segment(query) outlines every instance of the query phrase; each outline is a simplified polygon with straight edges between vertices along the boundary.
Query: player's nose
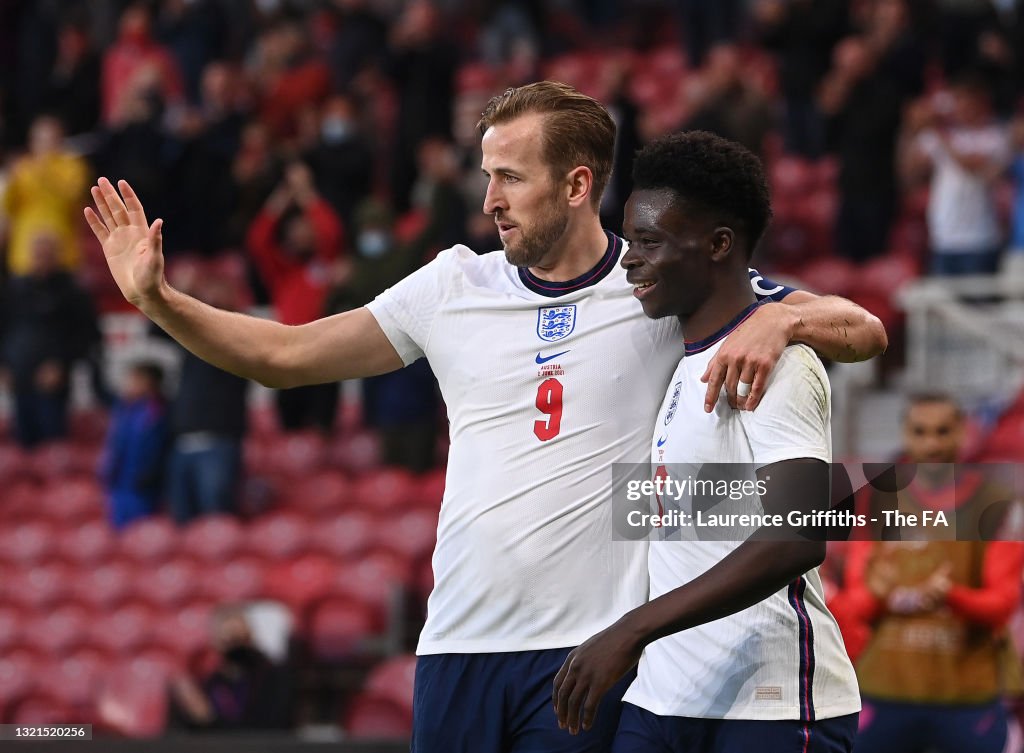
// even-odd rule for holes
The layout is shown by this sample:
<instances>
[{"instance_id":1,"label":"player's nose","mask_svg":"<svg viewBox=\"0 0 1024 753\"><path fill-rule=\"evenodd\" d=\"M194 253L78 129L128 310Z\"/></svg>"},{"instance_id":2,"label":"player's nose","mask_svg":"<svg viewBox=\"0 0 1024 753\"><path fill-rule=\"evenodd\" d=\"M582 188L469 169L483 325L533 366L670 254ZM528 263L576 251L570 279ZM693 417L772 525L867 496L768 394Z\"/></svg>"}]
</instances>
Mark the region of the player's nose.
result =
<instances>
[{"instance_id":1,"label":"player's nose","mask_svg":"<svg viewBox=\"0 0 1024 753\"><path fill-rule=\"evenodd\" d=\"M500 210L508 211L508 204L500 189L499 184L492 179L488 184L487 190L485 194L483 206L483 212L490 215Z\"/></svg>"}]
</instances>

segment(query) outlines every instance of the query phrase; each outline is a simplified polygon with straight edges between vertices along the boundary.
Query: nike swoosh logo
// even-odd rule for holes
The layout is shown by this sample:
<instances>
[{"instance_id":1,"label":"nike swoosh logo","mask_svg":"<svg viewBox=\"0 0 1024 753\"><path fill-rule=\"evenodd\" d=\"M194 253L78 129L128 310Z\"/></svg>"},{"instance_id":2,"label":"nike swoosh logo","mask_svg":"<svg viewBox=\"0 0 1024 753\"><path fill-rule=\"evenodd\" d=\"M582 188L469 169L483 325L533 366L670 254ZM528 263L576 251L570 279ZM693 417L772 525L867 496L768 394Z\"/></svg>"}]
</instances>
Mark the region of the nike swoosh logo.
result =
<instances>
[{"instance_id":1,"label":"nike swoosh logo","mask_svg":"<svg viewBox=\"0 0 1024 753\"><path fill-rule=\"evenodd\" d=\"M553 359L563 355L571 351L569 350L554 354L550 356L544 357L538 352L536 359L536 364L543 364Z\"/></svg>"},{"instance_id":2,"label":"nike swoosh logo","mask_svg":"<svg viewBox=\"0 0 1024 753\"><path fill-rule=\"evenodd\" d=\"M657 447L661 447L665 444L667 440L667 436L662 436L664 437L659 438L657 442Z\"/></svg>"}]
</instances>

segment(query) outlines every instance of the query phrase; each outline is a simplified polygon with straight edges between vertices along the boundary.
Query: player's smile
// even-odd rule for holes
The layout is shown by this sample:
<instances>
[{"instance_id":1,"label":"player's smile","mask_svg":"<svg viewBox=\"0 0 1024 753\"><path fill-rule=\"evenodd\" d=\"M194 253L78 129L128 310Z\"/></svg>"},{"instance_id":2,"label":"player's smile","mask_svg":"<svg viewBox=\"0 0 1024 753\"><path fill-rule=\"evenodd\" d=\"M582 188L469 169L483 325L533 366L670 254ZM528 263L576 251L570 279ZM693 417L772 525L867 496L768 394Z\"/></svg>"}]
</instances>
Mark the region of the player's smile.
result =
<instances>
[{"instance_id":1,"label":"player's smile","mask_svg":"<svg viewBox=\"0 0 1024 753\"><path fill-rule=\"evenodd\" d=\"M633 295L641 304L646 315L652 318L671 316L684 316L695 310L707 293L707 255L702 252L712 240L707 228L697 225L688 211L678 203L669 192L642 190L633 193L626 205L623 228L630 247L620 262L627 271L627 281L634 286Z\"/></svg>"}]
</instances>

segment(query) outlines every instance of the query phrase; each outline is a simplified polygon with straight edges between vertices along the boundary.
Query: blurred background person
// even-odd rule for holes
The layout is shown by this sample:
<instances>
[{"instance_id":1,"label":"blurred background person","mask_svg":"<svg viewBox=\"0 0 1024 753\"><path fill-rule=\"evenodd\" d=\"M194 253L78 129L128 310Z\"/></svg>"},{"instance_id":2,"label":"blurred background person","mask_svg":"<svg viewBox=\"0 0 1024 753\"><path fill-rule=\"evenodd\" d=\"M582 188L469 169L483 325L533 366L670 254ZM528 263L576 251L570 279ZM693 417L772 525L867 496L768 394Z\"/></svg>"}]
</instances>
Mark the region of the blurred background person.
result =
<instances>
[{"instance_id":1,"label":"blurred background person","mask_svg":"<svg viewBox=\"0 0 1024 753\"><path fill-rule=\"evenodd\" d=\"M122 121L129 106L124 99L132 97L142 78L154 81L156 90L164 101L174 106L183 101L185 93L180 68L168 49L155 40L152 33L152 18L149 5L143 2L134 2L126 7L119 17L117 40L104 52L102 64L102 80L101 87L103 120L109 125Z\"/></svg>"},{"instance_id":2,"label":"blurred background person","mask_svg":"<svg viewBox=\"0 0 1024 753\"><path fill-rule=\"evenodd\" d=\"M953 84L941 112L927 100L919 102L908 116L900 157L905 180L911 185L931 180L927 217L931 274L942 276L994 274L998 268L1003 241L994 194L994 183L1002 176L1010 161L1010 144L1005 128L996 121L992 112L990 91L983 79L966 75Z\"/></svg>"},{"instance_id":3,"label":"blurred background person","mask_svg":"<svg viewBox=\"0 0 1024 753\"><path fill-rule=\"evenodd\" d=\"M236 513L243 470L243 441L247 428L248 381L213 366L182 349L183 357L177 391L169 406L168 416L173 439L167 474L167 495L171 514L176 523L183 525L202 515ZM197 282L194 294L209 305L228 310L237 310L238 292L223 280L207 279Z\"/></svg>"},{"instance_id":4,"label":"blurred background person","mask_svg":"<svg viewBox=\"0 0 1024 753\"><path fill-rule=\"evenodd\" d=\"M251 629L244 607L228 605L220 608L213 614L211 636L218 659L216 668L198 682L188 674L183 673L174 677L170 685L170 700L177 725L195 731L287 730L292 726L293 686L288 669L274 664L254 643Z\"/></svg>"},{"instance_id":5,"label":"blurred background person","mask_svg":"<svg viewBox=\"0 0 1024 753\"><path fill-rule=\"evenodd\" d=\"M24 448L32 448L43 442L67 437L71 371L75 363L86 356L100 337L95 312L88 296L60 263L62 247L59 236L45 232L39 232L30 238L30 262L25 274L9 279L0 301L0 351L3 365L8 373L14 400L15 437Z\"/></svg>"},{"instance_id":6,"label":"blurred background person","mask_svg":"<svg viewBox=\"0 0 1024 753\"><path fill-rule=\"evenodd\" d=\"M435 464L440 403L436 381L425 358L391 373L362 380L362 403L364 424L379 431L382 443L382 459L386 464L401 466L418 473L427 470ZM390 206L371 198L360 206L356 214L355 255L335 271L334 285L327 301L327 314L333 314L354 309L369 303L380 291L394 285L420 266L434 244L432 232L426 232L409 242L402 243L395 238L393 213Z\"/></svg>"},{"instance_id":7,"label":"blurred background person","mask_svg":"<svg viewBox=\"0 0 1024 753\"><path fill-rule=\"evenodd\" d=\"M163 369L155 363L140 362L133 365L126 374L119 399L113 407L100 474L107 492L109 518L115 529L122 529L134 521L157 512L162 496L168 446L168 425L167 408L163 393Z\"/></svg>"},{"instance_id":8,"label":"blurred background person","mask_svg":"<svg viewBox=\"0 0 1024 753\"><path fill-rule=\"evenodd\" d=\"M59 120L51 116L40 116L31 125L28 142L29 153L14 163L6 189L3 193L3 209L9 220L9 237L7 245L6 268L11 275L26 275L32 265L34 240L45 233L58 243L57 262L60 268L73 271L80 263L80 251L76 234L80 219L80 206L86 197L86 189L90 174L85 160L66 149L63 128Z\"/></svg>"},{"instance_id":9,"label":"blurred background person","mask_svg":"<svg viewBox=\"0 0 1024 753\"><path fill-rule=\"evenodd\" d=\"M903 433L906 462L916 464L911 482L900 492L873 491L869 504L870 513L883 522L882 509L920 514L924 510L944 510L962 540L951 540L947 532L930 541L920 528L881 530L884 541L857 541L850 548L839 615L867 627L870 635L856 663L864 704L856 749L865 753L907 753L911 751L1002 753L1007 740L1008 718L1001 698L1009 675L1019 677L1019 659L1010 649L1006 627L1020 602L1024 544L1019 541L978 540L984 535L994 538L997 531L984 525L982 514L1010 501L1013 494L986 478L977 467L956 466L964 441L963 413L953 399L941 394L922 394L909 399ZM844 633L858 628L856 624L845 624Z\"/></svg>"},{"instance_id":10,"label":"blurred background person","mask_svg":"<svg viewBox=\"0 0 1024 753\"><path fill-rule=\"evenodd\" d=\"M247 239L249 253L269 293L277 320L288 325L304 324L319 318L323 313L328 281L328 267L344 255L343 226L337 214L316 190L311 169L301 162L294 162L287 167L284 178L267 200L250 228ZM330 433L333 429L338 400L338 383L332 383L277 391L278 414L282 428L288 431L311 427Z\"/></svg>"}]
</instances>

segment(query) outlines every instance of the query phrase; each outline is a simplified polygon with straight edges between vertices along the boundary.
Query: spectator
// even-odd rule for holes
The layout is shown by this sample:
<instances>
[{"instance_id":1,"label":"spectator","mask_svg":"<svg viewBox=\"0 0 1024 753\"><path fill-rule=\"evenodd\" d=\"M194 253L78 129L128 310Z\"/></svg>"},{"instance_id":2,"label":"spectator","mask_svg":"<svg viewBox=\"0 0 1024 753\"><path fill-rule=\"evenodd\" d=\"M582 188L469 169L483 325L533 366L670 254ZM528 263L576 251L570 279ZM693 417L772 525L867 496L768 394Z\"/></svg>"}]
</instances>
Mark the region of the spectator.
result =
<instances>
[{"instance_id":1,"label":"spectator","mask_svg":"<svg viewBox=\"0 0 1024 753\"><path fill-rule=\"evenodd\" d=\"M80 219L79 213L88 181L88 170L84 160L68 151L63 144L63 130L59 120L50 116L41 116L32 123L29 138L29 154L16 162L11 171L9 186L3 196L3 208L10 220L10 235L7 258L7 268L10 274L17 276L27 274L33 262L33 243L41 234L55 239L58 245L58 266L72 271L79 265L80 255L76 234Z\"/></svg>"},{"instance_id":2,"label":"spectator","mask_svg":"<svg viewBox=\"0 0 1024 753\"><path fill-rule=\"evenodd\" d=\"M896 165L896 143L901 124L902 110L907 100L920 94L923 87L924 54L909 25L909 13L904 0L879 0L873 7L866 29L860 34L847 38L836 47L833 66L824 80L819 99L820 106L827 119L829 141L839 157L839 206L835 229L836 247L843 256L858 262L886 252L889 232L899 200Z\"/></svg>"},{"instance_id":3,"label":"spectator","mask_svg":"<svg viewBox=\"0 0 1024 753\"><path fill-rule=\"evenodd\" d=\"M59 29L57 44L57 55L42 95L42 106L45 112L52 113L60 119L69 134L75 135L94 131L100 123L100 59L83 24L66 24Z\"/></svg>"},{"instance_id":4,"label":"spectator","mask_svg":"<svg viewBox=\"0 0 1024 753\"><path fill-rule=\"evenodd\" d=\"M242 471L242 444L247 426L247 381L208 364L190 353L185 351L177 393L170 406L169 417L173 440L168 472L168 497L172 517L180 526L200 515L235 512ZM200 282L195 294L208 304L229 310L236 309L237 291L222 281L211 279Z\"/></svg>"},{"instance_id":5,"label":"spectator","mask_svg":"<svg viewBox=\"0 0 1024 753\"><path fill-rule=\"evenodd\" d=\"M456 46L443 35L440 12L432 0L414 0L408 4L392 29L388 72L396 85L399 108L391 180L391 187L396 211L405 212L411 205L410 191L417 179L417 151L421 142L428 137L451 138L453 121L455 72L458 61Z\"/></svg>"},{"instance_id":6,"label":"spectator","mask_svg":"<svg viewBox=\"0 0 1024 753\"><path fill-rule=\"evenodd\" d=\"M259 39L254 74L260 90L259 114L275 139L286 141L295 137L298 129L297 117L306 107L321 103L330 92L331 79L329 67L312 52L300 24L286 20L270 28Z\"/></svg>"},{"instance_id":7,"label":"spectator","mask_svg":"<svg viewBox=\"0 0 1024 753\"><path fill-rule=\"evenodd\" d=\"M682 129L709 131L739 143L758 155L763 155L765 137L774 128L774 117L771 104L762 92L748 81L741 64L738 49L733 45L722 45L713 47L706 56L706 64L700 75L699 93L691 104L693 114Z\"/></svg>"},{"instance_id":8,"label":"spectator","mask_svg":"<svg viewBox=\"0 0 1024 753\"><path fill-rule=\"evenodd\" d=\"M344 92L350 89L357 78L365 71L381 62L387 42L387 26L383 19L377 15L368 0L336 0L338 31L332 42L329 53L333 82L335 91Z\"/></svg>"},{"instance_id":9,"label":"spectator","mask_svg":"<svg viewBox=\"0 0 1024 753\"><path fill-rule=\"evenodd\" d=\"M216 57L224 53L225 21L221 4L207 0L162 0L157 21L157 36L174 58L177 66L181 72L186 94L190 102L198 102L202 76L207 64Z\"/></svg>"},{"instance_id":10,"label":"spectator","mask_svg":"<svg viewBox=\"0 0 1024 753\"><path fill-rule=\"evenodd\" d=\"M218 61L210 64L203 71L199 106L189 111L179 124L176 138L181 154L174 183L181 187L179 200L175 202L176 215L173 220L178 232L181 247L211 255L241 244L241 234L235 233L231 222L225 222L225 218L231 218L237 210L238 194L232 175L232 166L239 149L245 124L244 103L238 71L230 64Z\"/></svg>"},{"instance_id":11,"label":"spectator","mask_svg":"<svg viewBox=\"0 0 1024 753\"><path fill-rule=\"evenodd\" d=\"M425 211L427 222L416 241L423 249L425 253L451 247L464 241L468 210L460 185L461 175L457 151L447 139L429 137L422 142L418 151L418 162L420 179L414 191L415 204Z\"/></svg>"},{"instance_id":12,"label":"spectator","mask_svg":"<svg viewBox=\"0 0 1024 753\"><path fill-rule=\"evenodd\" d=\"M816 100L817 89L829 67L832 49L847 30L847 3L842 0L758 0L753 9L763 43L775 51L779 62L779 76L785 111L783 132L785 149L790 153L816 159L822 154L824 146L824 126Z\"/></svg>"},{"instance_id":13,"label":"spectator","mask_svg":"<svg viewBox=\"0 0 1024 753\"><path fill-rule=\"evenodd\" d=\"M250 627L245 611L239 607L221 607L215 614L213 620L213 644L220 658L217 668L199 684L188 674L180 674L171 681L170 692L172 713L181 726L194 731L217 730L231 731L285 729L292 727L292 683L287 669L274 664L254 644Z\"/></svg>"},{"instance_id":14,"label":"spectator","mask_svg":"<svg viewBox=\"0 0 1024 753\"><path fill-rule=\"evenodd\" d=\"M930 177L931 183L927 217L932 273L938 275L994 274L998 266L1002 239L992 187L1010 162L1010 147L1006 132L993 118L989 94L983 82L974 78L963 78L951 88L949 112L939 112L927 102L918 103L910 116L901 147L902 170L908 183L920 182Z\"/></svg>"},{"instance_id":15,"label":"spectator","mask_svg":"<svg viewBox=\"0 0 1024 753\"><path fill-rule=\"evenodd\" d=\"M690 67L696 69L707 63L707 56L714 47L732 42L742 25L742 4L736 0L718 0L714 3L703 0L675 0L681 16L685 47Z\"/></svg>"},{"instance_id":16,"label":"spectator","mask_svg":"<svg viewBox=\"0 0 1024 753\"><path fill-rule=\"evenodd\" d=\"M923 510L944 510L960 537L973 532L982 539L951 541L946 531L933 540L923 529L881 530L885 540L853 542L847 562L842 615L870 625L873 632L856 665L865 707L856 750L861 753L895 753L925 749L939 753L1001 753L1007 740L1007 716L1000 699L1002 668L1006 655L1006 625L1019 604L1024 545L1018 541L997 541L983 514L1012 496L974 469L954 466L964 443L963 418L959 406L946 395L930 394L912 397L904 421L905 456L916 465L912 481L898 493L875 491L870 502L871 515L884 523L883 509L920 515Z\"/></svg>"},{"instance_id":17,"label":"spectator","mask_svg":"<svg viewBox=\"0 0 1024 753\"><path fill-rule=\"evenodd\" d=\"M362 380L364 424L379 431L382 442L382 459L386 464L406 467L415 472L422 472L434 466L437 434L438 399L436 381L424 358L411 365L391 373ZM363 203L357 212L355 254L335 279L336 284L328 299L328 313L338 313L354 309L369 303L379 293L403 279L423 263L425 248L423 239L402 245L395 239L393 214L388 206L371 199Z\"/></svg>"},{"instance_id":18,"label":"spectator","mask_svg":"<svg viewBox=\"0 0 1024 753\"><path fill-rule=\"evenodd\" d=\"M306 161L313 166L318 190L340 216L345 227L353 227L353 214L357 205L371 193L373 174L373 153L360 129L355 104L351 98L341 95L335 95L326 102L320 117L319 139L315 147L308 155Z\"/></svg>"},{"instance_id":19,"label":"spectator","mask_svg":"<svg viewBox=\"0 0 1024 753\"><path fill-rule=\"evenodd\" d=\"M132 102L138 89L140 79L153 82L155 91L163 101L176 106L184 100L184 90L180 72L175 60L166 49L152 38L150 14L146 3L133 3L124 10L120 18L117 41L104 53L102 75L102 110L104 122L109 125L115 125L124 121L135 108Z\"/></svg>"},{"instance_id":20,"label":"spectator","mask_svg":"<svg viewBox=\"0 0 1024 753\"><path fill-rule=\"evenodd\" d=\"M138 363L129 370L124 383L120 400L114 407L108 432L103 462L100 475L107 492L110 520L115 529L122 529L137 519L150 515L156 511L160 497L167 455L168 426L167 410L162 392L163 371L157 364Z\"/></svg>"},{"instance_id":21,"label":"spectator","mask_svg":"<svg viewBox=\"0 0 1024 753\"><path fill-rule=\"evenodd\" d=\"M289 325L305 324L319 318L324 311L328 266L342 255L342 224L334 210L315 190L312 173L304 163L295 162L288 166L284 180L273 192L251 226L248 237L249 252L269 293L278 320ZM283 428L293 430L314 426L326 433L332 430L337 406L338 384L332 383L277 391L278 414Z\"/></svg>"},{"instance_id":22,"label":"spectator","mask_svg":"<svg viewBox=\"0 0 1024 753\"><path fill-rule=\"evenodd\" d=\"M39 233L31 239L31 265L26 274L9 280L0 302L0 340L3 365L6 369L13 389L16 439L24 448L32 448L43 442L63 438L67 435L67 419L71 370L76 360L85 357L99 339L99 332L91 301L69 273L59 267L60 239L52 234Z\"/></svg>"}]
</instances>

